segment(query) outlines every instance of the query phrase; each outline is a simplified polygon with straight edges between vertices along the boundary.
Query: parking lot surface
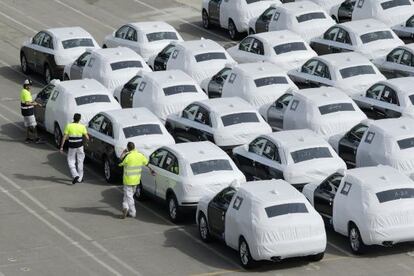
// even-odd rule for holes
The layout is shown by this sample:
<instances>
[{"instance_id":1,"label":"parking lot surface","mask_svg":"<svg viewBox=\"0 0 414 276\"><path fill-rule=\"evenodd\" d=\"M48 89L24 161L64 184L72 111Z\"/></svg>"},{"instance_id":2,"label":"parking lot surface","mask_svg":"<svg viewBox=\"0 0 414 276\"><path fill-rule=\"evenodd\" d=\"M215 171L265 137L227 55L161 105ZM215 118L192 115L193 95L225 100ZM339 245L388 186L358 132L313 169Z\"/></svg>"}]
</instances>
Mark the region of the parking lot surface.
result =
<instances>
[{"instance_id":1,"label":"parking lot surface","mask_svg":"<svg viewBox=\"0 0 414 276\"><path fill-rule=\"evenodd\" d=\"M206 31L201 27L200 16L201 0L0 0L0 240L0 276L15 275L192 275L297 275L414 275L414 244L405 244L391 248L373 247L362 257L351 256L346 238L328 229L328 244L325 257L321 262L311 263L296 259L274 264L264 264L257 270L245 272L240 266L236 252L219 243L205 244L201 242L192 218L177 226L169 222L164 206L150 200L137 204L137 219L119 220L122 197L120 186L109 186L102 177L101 168L88 164L83 183L72 186L65 155L58 152L53 146L49 135L42 133L48 142L42 145L24 144L25 133L19 108L19 93L25 77L20 71L19 60L19 50L22 43L41 29L52 27L81 26L90 32L98 42L123 23L137 21L160 20L169 22L180 32L185 40L196 39L201 37L214 39L224 46L230 43L224 31L216 29ZM31 76L35 83L33 91L37 93L42 85L41 77Z\"/></svg>"}]
</instances>

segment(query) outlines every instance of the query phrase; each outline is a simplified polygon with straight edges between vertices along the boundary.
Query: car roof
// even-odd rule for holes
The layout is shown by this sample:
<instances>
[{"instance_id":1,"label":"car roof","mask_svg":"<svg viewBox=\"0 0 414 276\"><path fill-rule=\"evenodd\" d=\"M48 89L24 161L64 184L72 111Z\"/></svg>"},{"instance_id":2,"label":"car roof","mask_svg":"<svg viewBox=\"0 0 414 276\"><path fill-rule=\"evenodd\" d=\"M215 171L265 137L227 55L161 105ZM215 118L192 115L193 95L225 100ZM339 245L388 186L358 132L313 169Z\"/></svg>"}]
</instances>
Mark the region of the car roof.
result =
<instances>
[{"instance_id":1,"label":"car roof","mask_svg":"<svg viewBox=\"0 0 414 276\"><path fill-rule=\"evenodd\" d=\"M285 71L281 70L280 67L274 64L267 62L256 62L254 63L247 63L237 64L232 67L232 72L246 76L251 78L254 79L262 77L280 75L286 76L286 75Z\"/></svg>"},{"instance_id":2,"label":"car roof","mask_svg":"<svg viewBox=\"0 0 414 276\"><path fill-rule=\"evenodd\" d=\"M106 87L104 87L101 83L94 79L83 79L79 80L58 81L55 85L61 89L64 93L73 95L74 96L80 96L93 94L100 93L105 93L110 94Z\"/></svg>"},{"instance_id":3,"label":"car roof","mask_svg":"<svg viewBox=\"0 0 414 276\"><path fill-rule=\"evenodd\" d=\"M409 96L414 94L414 91L412 91L413 86L414 82L414 77L401 77L403 78L386 79L388 80L381 81L378 83L382 83L388 86L389 86L395 90L401 95L405 95Z\"/></svg>"},{"instance_id":4,"label":"car roof","mask_svg":"<svg viewBox=\"0 0 414 276\"><path fill-rule=\"evenodd\" d=\"M369 126L369 130L372 131L382 133L383 136L390 138L398 139L404 137L410 136L414 136L414 119L406 117L401 117L399 118L392 118L370 121Z\"/></svg>"},{"instance_id":5,"label":"car roof","mask_svg":"<svg viewBox=\"0 0 414 276\"><path fill-rule=\"evenodd\" d=\"M301 89L294 92L294 95L300 98L304 99L308 102L314 103L315 105L320 106L335 103L344 103L342 102L353 103L352 99L345 93L337 88L333 87L328 87L324 87L310 88L305 89Z\"/></svg>"},{"instance_id":6,"label":"car roof","mask_svg":"<svg viewBox=\"0 0 414 276\"><path fill-rule=\"evenodd\" d=\"M278 7L278 9L282 9L286 11L286 13L293 15L293 16L298 15L315 12L323 12L322 8L318 5L310 1L300 1L296 2L291 2L285 3Z\"/></svg>"},{"instance_id":7,"label":"car roof","mask_svg":"<svg viewBox=\"0 0 414 276\"><path fill-rule=\"evenodd\" d=\"M390 28L386 26L383 22L373 19L362 19L364 20L359 20L351 21L339 24L336 26L341 26L345 29L353 32L357 35L362 35L368 33L377 31L390 30Z\"/></svg>"},{"instance_id":8,"label":"car roof","mask_svg":"<svg viewBox=\"0 0 414 276\"><path fill-rule=\"evenodd\" d=\"M181 70L168 70L166 71L142 72L142 76L144 76L149 79L153 82L159 84L159 86L163 88L178 85L186 84L190 85L191 84L196 85L195 81L187 74Z\"/></svg>"},{"instance_id":9,"label":"car roof","mask_svg":"<svg viewBox=\"0 0 414 276\"><path fill-rule=\"evenodd\" d=\"M91 50L92 55L100 58L100 59L110 63L113 62L129 60L138 60L136 59L142 60L142 57L136 53L136 52L129 48L125 47L118 47L114 48L107 48L97 49Z\"/></svg>"},{"instance_id":10,"label":"car roof","mask_svg":"<svg viewBox=\"0 0 414 276\"><path fill-rule=\"evenodd\" d=\"M269 44L269 45L274 46L291 42L305 42L303 38L297 34L291 31L287 30L278 30L280 31L275 31L259 33L258 34L250 35L250 37L254 37Z\"/></svg>"},{"instance_id":11,"label":"car roof","mask_svg":"<svg viewBox=\"0 0 414 276\"><path fill-rule=\"evenodd\" d=\"M368 59L364 56L358 53L354 52L348 52L344 53L336 53L319 56L318 56L313 59L318 59L332 66L340 69L343 68L352 67L362 65L372 65Z\"/></svg>"},{"instance_id":12,"label":"car roof","mask_svg":"<svg viewBox=\"0 0 414 276\"><path fill-rule=\"evenodd\" d=\"M215 159L219 158L228 160L229 156L222 150L216 145L208 141L204 141L200 142L181 143L165 146L166 149L170 150L177 155L183 159L188 163L192 163L197 162L204 160L208 160Z\"/></svg>"},{"instance_id":13,"label":"car roof","mask_svg":"<svg viewBox=\"0 0 414 276\"><path fill-rule=\"evenodd\" d=\"M146 21L144 22L132 22L128 24L128 25L132 26L138 30L148 33L163 31L176 31L171 25L163 21Z\"/></svg>"},{"instance_id":14,"label":"car roof","mask_svg":"<svg viewBox=\"0 0 414 276\"><path fill-rule=\"evenodd\" d=\"M72 38L87 37L91 37L91 36L87 31L80 27L63 27L61 28L52 28L45 30L51 34L55 37L61 40L71 39Z\"/></svg>"},{"instance_id":15,"label":"car roof","mask_svg":"<svg viewBox=\"0 0 414 276\"><path fill-rule=\"evenodd\" d=\"M289 130L277 132L273 132L269 134L262 135L259 137L263 137L267 138L278 145L290 151L299 148L306 148L320 146L328 146L329 144L320 136L314 132L308 129L299 129L297 130Z\"/></svg>"},{"instance_id":16,"label":"car roof","mask_svg":"<svg viewBox=\"0 0 414 276\"><path fill-rule=\"evenodd\" d=\"M144 107L137 108L129 108L114 110L105 111L101 113L107 116L120 125L124 127L149 123L154 124L161 124L160 120L150 111Z\"/></svg>"},{"instance_id":17,"label":"car roof","mask_svg":"<svg viewBox=\"0 0 414 276\"><path fill-rule=\"evenodd\" d=\"M200 53L213 52L217 51L221 52L225 52L224 48L214 41L209 39L199 39L201 40L184 41L176 44L176 48L179 49L184 49L187 51L191 52L192 56Z\"/></svg>"},{"instance_id":18,"label":"car roof","mask_svg":"<svg viewBox=\"0 0 414 276\"><path fill-rule=\"evenodd\" d=\"M252 112L256 112L256 110L246 101L238 97L225 97L221 98L207 99L202 101L198 101L195 103L198 103L210 110L210 111L220 115L223 115L233 113L250 111Z\"/></svg>"}]
</instances>

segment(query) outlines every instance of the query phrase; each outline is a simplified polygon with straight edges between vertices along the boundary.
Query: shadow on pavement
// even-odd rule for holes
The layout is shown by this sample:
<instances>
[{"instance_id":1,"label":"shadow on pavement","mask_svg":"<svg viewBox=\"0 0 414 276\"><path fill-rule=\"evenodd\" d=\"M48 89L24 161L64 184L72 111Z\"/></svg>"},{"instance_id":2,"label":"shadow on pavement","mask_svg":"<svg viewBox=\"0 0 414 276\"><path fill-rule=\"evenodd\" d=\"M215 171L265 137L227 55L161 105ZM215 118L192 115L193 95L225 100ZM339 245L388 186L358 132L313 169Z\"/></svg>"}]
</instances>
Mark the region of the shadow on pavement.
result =
<instances>
[{"instance_id":1,"label":"shadow on pavement","mask_svg":"<svg viewBox=\"0 0 414 276\"><path fill-rule=\"evenodd\" d=\"M19 65L12 65L11 67L5 66L0 67L0 76L4 77L4 78L17 84L21 86L24 81L24 80L30 78L33 82L33 87L36 88L40 88L44 86L43 83L44 83L40 75L36 74L33 73L29 75L25 75L23 74ZM16 96L18 97L20 91L16 90ZM20 74L16 74L16 71L22 73Z\"/></svg>"}]
</instances>

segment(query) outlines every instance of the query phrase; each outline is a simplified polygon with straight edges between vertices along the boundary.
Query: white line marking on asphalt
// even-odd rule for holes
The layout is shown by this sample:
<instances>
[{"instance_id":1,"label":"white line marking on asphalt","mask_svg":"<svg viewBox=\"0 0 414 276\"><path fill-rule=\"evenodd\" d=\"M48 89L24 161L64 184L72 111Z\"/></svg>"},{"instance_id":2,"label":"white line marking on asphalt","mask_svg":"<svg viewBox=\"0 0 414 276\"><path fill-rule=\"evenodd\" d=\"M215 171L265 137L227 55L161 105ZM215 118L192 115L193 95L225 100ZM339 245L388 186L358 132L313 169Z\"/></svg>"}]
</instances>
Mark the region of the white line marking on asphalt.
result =
<instances>
[{"instance_id":1,"label":"white line marking on asphalt","mask_svg":"<svg viewBox=\"0 0 414 276\"><path fill-rule=\"evenodd\" d=\"M29 26L28 26L25 24L15 19L0 11L0 15L4 16L5 17L11 21L27 29L28 30L29 30L34 33L37 33L37 30L34 29Z\"/></svg>"},{"instance_id":2,"label":"white line marking on asphalt","mask_svg":"<svg viewBox=\"0 0 414 276\"><path fill-rule=\"evenodd\" d=\"M347 251L336 245L328 241L327 244L335 249L348 256L349 257L353 257L353 255Z\"/></svg>"},{"instance_id":3,"label":"white line marking on asphalt","mask_svg":"<svg viewBox=\"0 0 414 276\"><path fill-rule=\"evenodd\" d=\"M0 3L8 8L13 10L14 11L23 15L24 15L24 17L29 19L37 23L43 27L48 28L50 28L51 27L47 25L34 18L20 10L7 4L2 1L0 1Z\"/></svg>"}]
</instances>

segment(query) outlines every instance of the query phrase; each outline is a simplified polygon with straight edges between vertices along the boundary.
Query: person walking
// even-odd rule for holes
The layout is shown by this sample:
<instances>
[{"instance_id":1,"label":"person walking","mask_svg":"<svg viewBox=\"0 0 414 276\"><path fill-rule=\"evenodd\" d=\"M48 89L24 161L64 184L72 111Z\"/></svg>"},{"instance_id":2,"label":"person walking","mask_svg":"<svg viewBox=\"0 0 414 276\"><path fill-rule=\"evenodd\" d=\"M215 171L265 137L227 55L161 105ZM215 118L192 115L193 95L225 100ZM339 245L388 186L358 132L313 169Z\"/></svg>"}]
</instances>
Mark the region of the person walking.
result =
<instances>
[{"instance_id":1,"label":"person walking","mask_svg":"<svg viewBox=\"0 0 414 276\"><path fill-rule=\"evenodd\" d=\"M83 165L85 157L84 149L83 144L83 136L89 141L89 138L86 127L80 123L81 118L81 114L75 113L73 118L73 122L66 125L60 148L60 151L63 152L63 148L66 140L68 140L68 149L67 160L71 175L73 179L72 184L80 183L83 179Z\"/></svg>"},{"instance_id":2,"label":"person walking","mask_svg":"<svg viewBox=\"0 0 414 276\"><path fill-rule=\"evenodd\" d=\"M148 159L142 154L135 149L135 144L132 142L128 142L127 147L120 156L122 161L119 166L123 167L123 189L124 193L122 207L122 214L120 218L123 219L129 214L130 217L136 217L136 213L134 197L137 185L141 185L141 178L142 166L148 166Z\"/></svg>"},{"instance_id":3,"label":"person walking","mask_svg":"<svg viewBox=\"0 0 414 276\"><path fill-rule=\"evenodd\" d=\"M26 79L23 84L23 88L20 94L21 113L24 119L24 124L26 128L26 136L25 143L29 143L33 141L36 143L40 143L40 138L38 137L36 120L34 114L34 106L39 105L40 107L40 104L32 100L31 89L32 83L30 79Z\"/></svg>"}]
</instances>

